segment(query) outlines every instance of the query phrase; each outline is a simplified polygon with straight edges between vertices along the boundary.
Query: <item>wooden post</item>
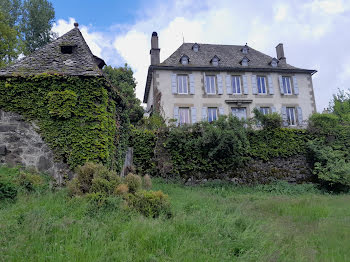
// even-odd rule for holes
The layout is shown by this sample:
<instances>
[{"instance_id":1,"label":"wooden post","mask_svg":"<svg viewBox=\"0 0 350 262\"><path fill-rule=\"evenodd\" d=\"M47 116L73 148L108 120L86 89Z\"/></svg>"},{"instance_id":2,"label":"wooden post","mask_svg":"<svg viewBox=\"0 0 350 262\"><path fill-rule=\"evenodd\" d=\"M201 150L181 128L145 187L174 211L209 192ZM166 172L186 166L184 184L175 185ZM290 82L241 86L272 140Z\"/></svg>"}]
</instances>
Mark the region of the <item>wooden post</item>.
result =
<instances>
[{"instance_id":1,"label":"wooden post","mask_svg":"<svg viewBox=\"0 0 350 262\"><path fill-rule=\"evenodd\" d=\"M125 177L128 173L133 167L133 147L128 147L125 157L125 159L123 167L121 173L121 177Z\"/></svg>"}]
</instances>

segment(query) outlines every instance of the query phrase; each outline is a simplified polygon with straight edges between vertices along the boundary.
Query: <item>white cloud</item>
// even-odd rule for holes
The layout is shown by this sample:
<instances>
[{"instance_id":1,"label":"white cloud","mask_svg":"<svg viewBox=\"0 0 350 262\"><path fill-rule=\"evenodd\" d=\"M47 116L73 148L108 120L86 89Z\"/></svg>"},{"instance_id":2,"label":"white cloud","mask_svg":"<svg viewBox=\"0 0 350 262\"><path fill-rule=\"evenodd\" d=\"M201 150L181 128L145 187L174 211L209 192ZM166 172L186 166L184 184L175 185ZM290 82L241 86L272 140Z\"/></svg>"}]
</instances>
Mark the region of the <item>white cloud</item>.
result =
<instances>
[{"instance_id":1,"label":"white cloud","mask_svg":"<svg viewBox=\"0 0 350 262\"><path fill-rule=\"evenodd\" d=\"M150 7L139 11L139 19L133 24L122 24L110 25L110 32L97 32L92 26L80 26L81 30L87 42L95 54L105 59L107 63L114 65L122 65L125 61L133 68L137 82L137 96L142 100L147 72L150 61L149 53L151 33L157 30L161 52L161 60L165 59L181 45L183 41L190 42L228 44L243 44L247 42L250 46L275 57L275 46L280 42L284 43L287 62L298 67L319 70L314 77L314 86L316 97L316 102L319 110L327 106L332 94L336 92L338 88L346 88L345 84L350 81L350 75L347 57L350 57L350 52L345 45L350 42L350 35L346 33L350 25L350 0L287 0L281 1L275 0L255 1L251 0L241 1L219 0L214 1L208 0L192 0L170 1L151 0ZM59 20L53 31L62 33L73 28L74 19L70 18L69 21Z\"/></svg>"}]
</instances>

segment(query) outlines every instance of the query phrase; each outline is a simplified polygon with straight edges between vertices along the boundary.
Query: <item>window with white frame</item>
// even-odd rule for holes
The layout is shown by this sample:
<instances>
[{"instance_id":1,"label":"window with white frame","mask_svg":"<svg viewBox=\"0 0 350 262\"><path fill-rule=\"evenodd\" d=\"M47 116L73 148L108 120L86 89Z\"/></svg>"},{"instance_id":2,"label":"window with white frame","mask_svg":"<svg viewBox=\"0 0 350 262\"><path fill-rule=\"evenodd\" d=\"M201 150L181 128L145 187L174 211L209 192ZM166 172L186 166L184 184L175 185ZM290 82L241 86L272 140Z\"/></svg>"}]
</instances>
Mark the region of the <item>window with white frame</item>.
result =
<instances>
[{"instance_id":1,"label":"window with white frame","mask_svg":"<svg viewBox=\"0 0 350 262\"><path fill-rule=\"evenodd\" d=\"M188 75L177 75L177 80L178 94L188 94Z\"/></svg>"},{"instance_id":2,"label":"window with white frame","mask_svg":"<svg viewBox=\"0 0 350 262\"><path fill-rule=\"evenodd\" d=\"M296 121L295 108L293 107L287 107L286 109L287 117L287 121L288 125L294 126L295 124L296 126Z\"/></svg>"},{"instance_id":3,"label":"window with white frame","mask_svg":"<svg viewBox=\"0 0 350 262\"><path fill-rule=\"evenodd\" d=\"M179 124L182 125L186 124L190 124L190 111L188 107L180 107L179 110Z\"/></svg>"},{"instance_id":4,"label":"window with white frame","mask_svg":"<svg viewBox=\"0 0 350 262\"><path fill-rule=\"evenodd\" d=\"M189 60L187 56L183 56L181 59L181 64L186 65L189 63Z\"/></svg>"},{"instance_id":5,"label":"window with white frame","mask_svg":"<svg viewBox=\"0 0 350 262\"><path fill-rule=\"evenodd\" d=\"M210 76L206 76L206 93L209 94L216 94L216 76L212 76L214 75Z\"/></svg>"},{"instance_id":6,"label":"window with white frame","mask_svg":"<svg viewBox=\"0 0 350 262\"><path fill-rule=\"evenodd\" d=\"M212 107L214 108L208 108L208 122L211 122L217 120L217 108L215 107L216 108Z\"/></svg>"},{"instance_id":7,"label":"window with white frame","mask_svg":"<svg viewBox=\"0 0 350 262\"><path fill-rule=\"evenodd\" d=\"M266 115L270 113L270 108L268 107L260 107L259 110L263 115Z\"/></svg>"},{"instance_id":8,"label":"window with white frame","mask_svg":"<svg viewBox=\"0 0 350 262\"><path fill-rule=\"evenodd\" d=\"M292 77L286 76L282 76L283 90L285 95L291 95L292 93L291 78Z\"/></svg>"},{"instance_id":9,"label":"window with white frame","mask_svg":"<svg viewBox=\"0 0 350 262\"><path fill-rule=\"evenodd\" d=\"M232 76L231 80L232 88L232 93L235 94L242 94L241 83L241 76Z\"/></svg>"},{"instance_id":10,"label":"window with white frame","mask_svg":"<svg viewBox=\"0 0 350 262\"><path fill-rule=\"evenodd\" d=\"M243 120L247 119L247 113L246 108L242 107L233 107L231 108L232 114L232 115L238 118L239 119L245 119Z\"/></svg>"},{"instance_id":11,"label":"window with white frame","mask_svg":"<svg viewBox=\"0 0 350 262\"><path fill-rule=\"evenodd\" d=\"M258 94L267 94L266 81L266 77L264 76L257 76L257 82Z\"/></svg>"}]
</instances>

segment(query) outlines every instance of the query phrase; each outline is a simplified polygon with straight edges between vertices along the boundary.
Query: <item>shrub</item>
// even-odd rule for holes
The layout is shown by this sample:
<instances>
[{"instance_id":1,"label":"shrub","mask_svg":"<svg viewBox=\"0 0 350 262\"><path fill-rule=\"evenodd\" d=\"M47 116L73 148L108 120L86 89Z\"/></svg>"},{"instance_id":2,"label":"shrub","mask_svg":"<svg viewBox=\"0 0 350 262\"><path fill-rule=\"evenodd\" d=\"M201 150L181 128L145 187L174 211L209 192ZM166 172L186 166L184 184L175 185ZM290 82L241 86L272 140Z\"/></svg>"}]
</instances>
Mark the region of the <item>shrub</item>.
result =
<instances>
[{"instance_id":1,"label":"shrub","mask_svg":"<svg viewBox=\"0 0 350 262\"><path fill-rule=\"evenodd\" d=\"M20 171L20 172L17 178L16 177L16 182L20 187L29 192L30 192L42 189L45 185L43 177L38 174L34 173L32 173L29 171Z\"/></svg>"},{"instance_id":2,"label":"shrub","mask_svg":"<svg viewBox=\"0 0 350 262\"><path fill-rule=\"evenodd\" d=\"M17 195L18 189L18 188L13 179L9 176L4 174L0 174L0 200L10 199L11 200L15 199Z\"/></svg>"},{"instance_id":3,"label":"shrub","mask_svg":"<svg viewBox=\"0 0 350 262\"><path fill-rule=\"evenodd\" d=\"M142 180L140 176L129 173L125 178L125 182L127 185L129 189L130 193L134 193L136 192L140 189L142 184Z\"/></svg>"},{"instance_id":4,"label":"shrub","mask_svg":"<svg viewBox=\"0 0 350 262\"><path fill-rule=\"evenodd\" d=\"M113 192L114 187L115 187L114 183L111 182L106 179L98 177L92 180L92 185L90 191L92 193L98 193L98 192L103 194L108 195Z\"/></svg>"},{"instance_id":5,"label":"shrub","mask_svg":"<svg viewBox=\"0 0 350 262\"><path fill-rule=\"evenodd\" d=\"M282 118L278 113L274 113L265 115L260 112L256 107L253 111L255 117L254 117L257 123L257 125L261 125L263 128L264 129L273 129L282 127Z\"/></svg>"},{"instance_id":6,"label":"shrub","mask_svg":"<svg viewBox=\"0 0 350 262\"><path fill-rule=\"evenodd\" d=\"M169 216L171 216L170 205L168 198L168 196L161 191L146 191L142 190L133 194L129 194L126 201L128 207L133 209L139 212L147 217L154 217L152 218L158 217L162 214Z\"/></svg>"},{"instance_id":7,"label":"shrub","mask_svg":"<svg viewBox=\"0 0 350 262\"><path fill-rule=\"evenodd\" d=\"M104 194L109 194L113 193L114 188L121 182L120 178L115 172L109 171L106 167L101 164L96 164L91 162L87 162L82 166L76 167L76 176L73 180L68 183L68 191L71 196L74 195L85 194L91 192L96 192L94 193L100 192Z\"/></svg>"},{"instance_id":8,"label":"shrub","mask_svg":"<svg viewBox=\"0 0 350 262\"><path fill-rule=\"evenodd\" d=\"M90 193L86 195L89 204L88 206L87 213L92 216L97 214L102 211L111 212L119 209L121 204L121 199L116 197L108 196L100 192L95 192L97 193Z\"/></svg>"},{"instance_id":9,"label":"shrub","mask_svg":"<svg viewBox=\"0 0 350 262\"><path fill-rule=\"evenodd\" d=\"M151 178L147 173L143 178L143 185L144 189L149 190L152 188L152 183Z\"/></svg>"},{"instance_id":10,"label":"shrub","mask_svg":"<svg viewBox=\"0 0 350 262\"><path fill-rule=\"evenodd\" d=\"M127 185L125 184L122 184L118 185L115 189L114 193L117 195L124 196L129 192L129 189Z\"/></svg>"},{"instance_id":11,"label":"shrub","mask_svg":"<svg viewBox=\"0 0 350 262\"><path fill-rule=\"evenodd\" d=\"M336 190L342 190L350 187L350 162L345 155L348 153L341 150L334 149L330 146L325 145L320 141L315 140L308 143L309 154L309 158L313 166L313 173L317 176L319 180L328 185L332 187Z\"/></svg>"},{"instance_id":12,"label":"shrub","mask_svg":"<svg viewBox=\"0 0 350 262\"><path fill-rule=\"evenodd\" d=\"M335 129L335 127L339 125L339 117L333 114L323 113L324 114L316 113L309 118L308 128L310 132L320 134L330 134L334 133Z\"/></svg>"}]
</instances>

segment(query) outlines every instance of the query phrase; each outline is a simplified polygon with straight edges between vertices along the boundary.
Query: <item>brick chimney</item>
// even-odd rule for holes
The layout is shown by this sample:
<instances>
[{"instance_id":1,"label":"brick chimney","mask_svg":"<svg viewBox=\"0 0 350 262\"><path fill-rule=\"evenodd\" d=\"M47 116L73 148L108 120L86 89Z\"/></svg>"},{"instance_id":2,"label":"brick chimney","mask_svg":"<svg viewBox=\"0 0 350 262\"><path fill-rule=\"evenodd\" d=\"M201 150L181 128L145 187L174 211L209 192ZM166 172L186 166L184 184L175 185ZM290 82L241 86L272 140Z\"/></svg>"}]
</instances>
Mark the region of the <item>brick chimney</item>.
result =
<instances>
[{"instance_id":1,"label":"brick chimney","mask_svg":"<svg viewBox=\"0 0 350 262\"><path fill-rule=\"evenodd\" d=\"M160 63L160 51L158 43L158 37L157 32L153 32L152 34L151 43L151 48L150 52L151 60L151 65L155 65Z\"/></svg>"},{"instance_id":2,"label":"brick chimney","mask_svg":"<svg viewBox=\"0 0 350 262\"><path fill-rule=\"evenodd\" d=\"M284 54L284 50L283 45L284 44L280 43L276 46L277 59L282 62L286 63L286 58Z\"/></svg>"}]
</instances>

